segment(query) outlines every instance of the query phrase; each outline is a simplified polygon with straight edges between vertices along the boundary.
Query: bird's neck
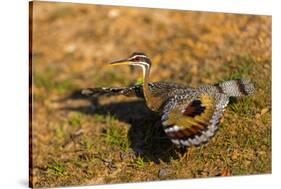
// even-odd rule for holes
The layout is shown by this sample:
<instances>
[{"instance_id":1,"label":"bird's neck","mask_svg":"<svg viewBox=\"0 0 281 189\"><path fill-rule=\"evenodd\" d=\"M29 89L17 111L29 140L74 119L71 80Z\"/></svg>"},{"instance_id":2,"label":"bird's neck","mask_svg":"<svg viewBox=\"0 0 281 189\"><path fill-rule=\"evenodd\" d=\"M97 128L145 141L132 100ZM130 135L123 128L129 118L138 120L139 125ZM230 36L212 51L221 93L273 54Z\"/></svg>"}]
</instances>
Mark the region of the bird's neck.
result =
<instances>
[{"instance_id":1,"label":"bird's neck","mask_svg":"<svg viewBox=\"0 0 281 189\"><path fill-rule=\"evenodd\" d=\"M150 70L150 66L144 66L143 69L143 89L144 95L146 102L147 106L153 111L158 111L158 102L157 97L154 97L149 87L149 78Z\"/></svg>"}]
</instances>

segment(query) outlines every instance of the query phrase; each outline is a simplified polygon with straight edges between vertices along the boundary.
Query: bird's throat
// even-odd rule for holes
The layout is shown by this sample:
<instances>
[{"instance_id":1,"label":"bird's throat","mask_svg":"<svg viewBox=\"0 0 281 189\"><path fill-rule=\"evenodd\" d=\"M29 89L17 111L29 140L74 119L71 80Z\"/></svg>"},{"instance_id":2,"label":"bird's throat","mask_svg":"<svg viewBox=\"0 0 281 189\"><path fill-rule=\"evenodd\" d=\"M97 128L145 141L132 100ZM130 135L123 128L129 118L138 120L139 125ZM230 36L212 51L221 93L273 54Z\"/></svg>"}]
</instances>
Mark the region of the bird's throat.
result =
<instances>
[{"instance_id":1,"label":"bird's throat","mask_svg":"<svg viewBox=\"0 0 281 189\"><path fill-rule=\"evenodd\" d=\"M147 67L143 67L143 91L147 106L148 106L148 108L152 110L157 112L158 111L160 106L161 106L159 98L154 96L153 95L149 87L149 80L150 68L148 65Z\"/></svg>"}]
</instances>

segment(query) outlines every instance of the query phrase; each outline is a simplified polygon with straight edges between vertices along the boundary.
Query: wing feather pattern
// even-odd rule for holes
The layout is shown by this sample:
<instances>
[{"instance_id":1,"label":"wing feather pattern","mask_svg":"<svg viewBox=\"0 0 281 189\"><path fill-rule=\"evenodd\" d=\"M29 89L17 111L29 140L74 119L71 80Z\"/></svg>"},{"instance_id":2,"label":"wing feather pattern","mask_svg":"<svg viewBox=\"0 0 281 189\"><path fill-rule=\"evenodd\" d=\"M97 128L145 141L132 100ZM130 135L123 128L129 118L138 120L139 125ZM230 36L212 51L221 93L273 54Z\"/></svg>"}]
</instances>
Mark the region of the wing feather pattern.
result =
<instances>
[{"instance_id":1,"label":"wing feather pattern","mask_svg":"<svg viewBox=\"0 0 281 189\"><path fill-rule=\"evenodd\" d=\"M198 146L202 144L207 142L215 133L218 127L218 124L229 101L229 99L226 95L220 94L213 95L205 94L201 94L192 100L184 103L184 102L177 103L176 105L170 106L167 104L168 107L171 107L163 113L162 119L162 123L165 131L172 141L174 143L180 146L191 146L193 145ZM175 103L175 100L171 102Z\"/></svg>"}]
</instances>

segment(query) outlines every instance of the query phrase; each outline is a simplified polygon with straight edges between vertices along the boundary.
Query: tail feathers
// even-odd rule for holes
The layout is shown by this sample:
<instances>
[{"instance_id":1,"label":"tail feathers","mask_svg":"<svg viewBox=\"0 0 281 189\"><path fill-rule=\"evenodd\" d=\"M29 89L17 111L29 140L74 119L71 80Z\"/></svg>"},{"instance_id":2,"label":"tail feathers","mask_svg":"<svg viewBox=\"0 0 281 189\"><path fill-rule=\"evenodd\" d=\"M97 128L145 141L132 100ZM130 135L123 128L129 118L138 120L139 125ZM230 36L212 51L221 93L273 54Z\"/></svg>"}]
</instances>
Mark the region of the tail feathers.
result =
<instances>
[{"instance_id":1,"label":"tail feathers","mask_svg":"<svg viewBox=\"0 0 281 189\"><path fill-rule=\"evenodd\" d=\"M223 93L231 97L235 97L251 95L255 92L255 88L253 83L252 83L250 79L237 79L235 80L231 80L222 82L215 85L217 89L220 93Z\"/></svg>"}]
</instances>

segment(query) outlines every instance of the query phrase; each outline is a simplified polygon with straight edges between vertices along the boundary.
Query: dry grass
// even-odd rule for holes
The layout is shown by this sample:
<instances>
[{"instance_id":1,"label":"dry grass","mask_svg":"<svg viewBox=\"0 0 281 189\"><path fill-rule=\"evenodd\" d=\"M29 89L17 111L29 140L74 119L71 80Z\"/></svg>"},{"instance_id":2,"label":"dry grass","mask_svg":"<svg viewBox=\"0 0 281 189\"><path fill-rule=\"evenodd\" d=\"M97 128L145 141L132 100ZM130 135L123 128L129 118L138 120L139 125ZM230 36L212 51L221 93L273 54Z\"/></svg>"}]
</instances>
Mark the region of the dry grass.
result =
<instances>
[{"instance_id":1,"label":"dry grass","mask_svg":"<svg viewBox=\"0 0 281 189\"><path fill-rule=\"evenodd\" d=\"M154 180L271 173L271 17L198 12L102 6L59 3L50 3L36 2L34 6L32 68L33 77L32 88L33 93L32 148L32 185L36 187L49 186L130 182ZM85 99L79 93L81 88L104 86L121 86L133 84L139 81L140 72L132 72L127 66L113 69L105 63L118 58L126 57L134 51L145 51L153 60L152 81L163 80L181 83L191 86L217 82L222 80L243 77L249 77L255 82L257 90L254 96L239 99L228 107L217 135L206 145L199 148L191 148L185 153L176 150L163 132L159 121L159 117L148 110L142 101L134 98L115 97L96 99Z\"/></svg>"}]
</instances>

